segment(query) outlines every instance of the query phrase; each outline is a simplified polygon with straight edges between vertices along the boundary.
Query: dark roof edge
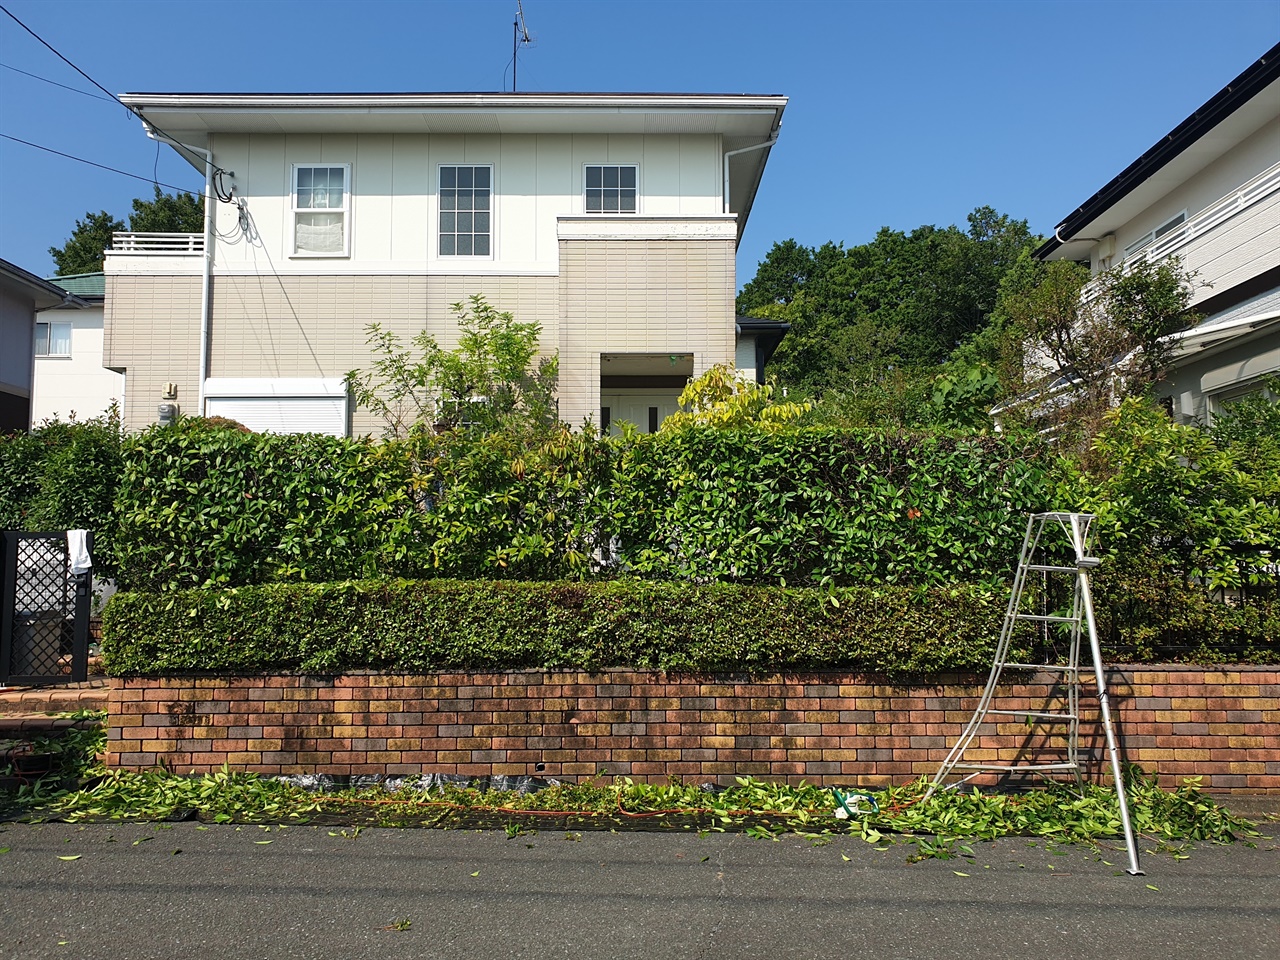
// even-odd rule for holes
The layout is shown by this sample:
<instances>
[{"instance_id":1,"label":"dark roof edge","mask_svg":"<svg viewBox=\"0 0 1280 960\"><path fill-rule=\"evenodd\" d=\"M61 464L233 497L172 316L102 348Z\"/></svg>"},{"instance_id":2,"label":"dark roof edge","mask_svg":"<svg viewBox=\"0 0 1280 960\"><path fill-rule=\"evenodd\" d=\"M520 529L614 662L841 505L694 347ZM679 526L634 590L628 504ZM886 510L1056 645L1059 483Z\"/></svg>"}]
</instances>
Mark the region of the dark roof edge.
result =
<instances>
[{"instance_id":1,"label":"dark roof edge","mask_svg":"<svg viewBox=\"0 0 1280 960\"><path fill-rule=\"evenodd\" d=\"M1277 44L1206 102L1057 225L1057 233L1034 252L1036 259L1043 259L1063 245L1059 235L1068 239L1103 212L1127 195L1273 82L1280 77L1280 43Z\"/></svg>"}]
</instances>

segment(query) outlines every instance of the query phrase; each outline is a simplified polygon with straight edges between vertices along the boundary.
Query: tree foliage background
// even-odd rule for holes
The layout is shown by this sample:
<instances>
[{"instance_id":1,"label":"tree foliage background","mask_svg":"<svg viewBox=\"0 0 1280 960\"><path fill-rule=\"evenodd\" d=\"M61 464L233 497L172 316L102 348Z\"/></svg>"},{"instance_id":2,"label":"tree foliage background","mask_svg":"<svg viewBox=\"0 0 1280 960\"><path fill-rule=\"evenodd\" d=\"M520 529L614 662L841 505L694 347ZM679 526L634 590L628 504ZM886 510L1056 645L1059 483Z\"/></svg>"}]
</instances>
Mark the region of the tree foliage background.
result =
<instances>
[{"instance_id":1,"label":"tree foliage background","mask_svg":"<svg viewBox=\"0 0 1280 960\"><path fill-rule=\"evenodd\" d=\"M62 247L51 247L49 251L57 266L57 275L64 276L102 271L105 252L112 244L112 233L126 230L125 222L103 209L97 213L87 212L83 220L77 220L71 235ZM182 233L203 233L203 198L189 193L166 194L157 184L153 200L133 199L128 230L134 232Z\"/></svg>"}]
</instances>

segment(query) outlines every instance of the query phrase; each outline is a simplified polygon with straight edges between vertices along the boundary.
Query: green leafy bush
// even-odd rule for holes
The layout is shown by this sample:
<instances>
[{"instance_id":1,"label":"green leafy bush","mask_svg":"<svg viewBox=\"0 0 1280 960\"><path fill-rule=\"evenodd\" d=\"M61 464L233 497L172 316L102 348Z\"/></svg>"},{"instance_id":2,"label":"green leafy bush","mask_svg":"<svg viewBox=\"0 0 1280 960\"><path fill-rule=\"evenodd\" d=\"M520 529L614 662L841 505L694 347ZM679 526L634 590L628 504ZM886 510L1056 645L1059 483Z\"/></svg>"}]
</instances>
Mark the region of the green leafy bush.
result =
<instances>
[{"instance_id":1,"label":"green leafy bush","mask_svg":"<svg viewBox=\"0 0 1280 960\"><path fill-rule=\"evenodd\" d=\"M168 594L117 594L104 616L103 657L108 670L115 675L158 675L183 671L337 673L354 669L410 671L555 667L593 669L619 665L689 671L718 670L767 672L811 668L847 667L898 675L928 674L951 669L979 669L988 663L1003 611L1003 599L983 588L854 588L832 591L718 585L700 587L632 581L593 583L464 582L436 580L264 585L225 590L191 590Z\"/></svg>"},{"instance_id":2,"label":"green leafy bush","mask_svg":"<svg viewBox=\"0 0 1280 960\"><path fill-rule=\"evenodd\" d=\"M997 582L1006 577L1021 537L1024 512L1051 506L1044 452L1032 443L1008 439L809 430L778 433L694 428L618 441L575 432L418 435L388 442L245 434L184 422L130 439L119 498L121 578L126 589L158 590L301 580L321 581L386 576L551 580L619 573L679 581L898 583Z\"/></svg>"},{"instance_id":3,"label":"green leafy bush","mask_svg":"<svg viewBox=\"0 0 1280 960\"><path fill-rule=\"evenodd\" d=\"M116 575L114 547L118 532L113 504L122 470L121 434L118 416L114 411L102 417L84 421L48 421L30 432L0 436L0 529L39 531L86 529L94 532L94 571L103 578Z\"/></svg>"},{"instance_id":4,"label":"green leafy bush","mask_svg":"<svg viewBox=\"0 0 1280 960\"><path fill-rule=\"evenodd\" d=\"M1010 574L1029 512L1053 508L1048 458L1038 441L997 437L811 429L784 433L703 429L641 437L624 453L613 491L614 509L610 529L622 544L623 565L635 574L656 579L761 583L826 581L838 584L1004 582Z\"/></svg>"},{"instance_id":5,"label":"green leafy bush","mask_svg":"<svg viewBox=\"0 0 1280 960\"><path fill-rule=\"evenodd\" d=\"M420 525L407 447L316 435L258 435L186 420L128 438L117 506L119 525L119 580L125 589L159 590L297 579L332 580L401 572Z\"/></svg>"},{"instance_id":6,"label":"green leafy bush","mask_svg":"<svg viewBox=\"0 0 1280 960\"><path fill-rule=\"evenodd\" d=\"M1159 408L1146 401L1128 400L1108 416L1093 443L1089 473L1078 472L1063 497L1098 515L1096 530L1104 548L1121 571L1216 588L1235 588L1276 583L1275 564L1280 557L1280 472L1261 467L1248 443L1217 442L1210 432L1172 422Z\"/></svg>"}]
</instances>

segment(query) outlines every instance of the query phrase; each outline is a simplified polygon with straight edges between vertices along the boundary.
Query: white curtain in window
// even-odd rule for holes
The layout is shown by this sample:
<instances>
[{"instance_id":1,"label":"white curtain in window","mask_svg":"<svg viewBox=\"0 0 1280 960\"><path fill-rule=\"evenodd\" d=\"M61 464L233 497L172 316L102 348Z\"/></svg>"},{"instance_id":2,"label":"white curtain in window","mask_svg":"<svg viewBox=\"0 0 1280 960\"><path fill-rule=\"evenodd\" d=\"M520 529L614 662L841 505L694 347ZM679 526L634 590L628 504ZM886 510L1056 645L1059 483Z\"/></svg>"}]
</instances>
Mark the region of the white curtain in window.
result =
<instances>
[{"instance_id":1,"label":"white curtain in window","mask_svg":"<svg viewBox=\"0 0 1280 960\"><path fill-rule=\"evenodd\" d=\"M49 355L66 356L71 355L71 322L52 322L49 324L50 334Z\"/></svg>"},{"instance_id":2,"label":"white curtain in window","mask_svg":"<svg viewBox=\"0 0 1280 960\"><path fill-rule=\"evenodd\" d=\"M296 234L296 248L298 253L319 253L342 254L344 247L344 233L343 214L323 213L301 213L297 215Z\"/></svg>"}]
</instances>

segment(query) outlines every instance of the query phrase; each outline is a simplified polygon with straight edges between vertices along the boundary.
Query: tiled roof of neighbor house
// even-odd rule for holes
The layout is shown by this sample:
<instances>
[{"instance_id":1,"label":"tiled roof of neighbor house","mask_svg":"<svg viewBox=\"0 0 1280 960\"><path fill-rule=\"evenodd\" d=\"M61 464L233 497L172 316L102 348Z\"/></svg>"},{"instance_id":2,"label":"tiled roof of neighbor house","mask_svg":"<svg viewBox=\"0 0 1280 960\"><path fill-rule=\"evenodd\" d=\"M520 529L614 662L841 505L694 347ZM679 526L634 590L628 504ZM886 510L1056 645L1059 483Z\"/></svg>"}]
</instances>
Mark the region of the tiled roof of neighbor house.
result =
<instances>
[{"instance_id":1,"label":"tiled roof of neighbor house","mask_svg":"<svg viewBox=\"0 0 1280 960\"><path fill-rule=\"evenodd\" d=\"M53 276L46 279L71 293L79 296L100 297L105 297L105 274L100 272L71 275Z\"/></svg>"}]
</instances>

